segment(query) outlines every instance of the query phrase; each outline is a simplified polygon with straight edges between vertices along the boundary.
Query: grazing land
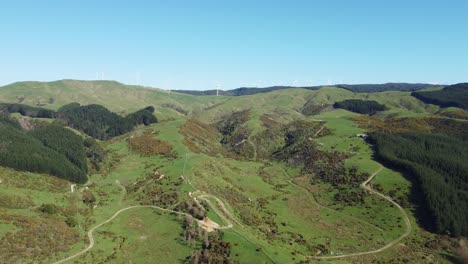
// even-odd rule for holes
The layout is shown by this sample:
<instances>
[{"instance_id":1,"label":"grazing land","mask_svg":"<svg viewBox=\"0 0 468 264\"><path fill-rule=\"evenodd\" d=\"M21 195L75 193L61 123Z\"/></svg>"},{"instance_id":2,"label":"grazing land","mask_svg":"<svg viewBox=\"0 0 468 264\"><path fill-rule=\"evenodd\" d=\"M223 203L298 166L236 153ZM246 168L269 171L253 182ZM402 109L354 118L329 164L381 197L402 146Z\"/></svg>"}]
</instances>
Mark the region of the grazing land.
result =
<instances>
[{"instance_id":1,"label":"grazing land","mask_svg":"<svg viewBox=\"0 0 468 264\"><path fill-rule=\"evenodd\" d=\"M326 87L314 89L290 88L254 93L213 96L199 96L104 81L91 82L65 80L48 83L34 82L17 83L0 88L1 113L0 168L0 260L9 259L13 263L99 263L103 262L164 263L450 263L459 259L459 253L466 249L466 210L455 210L466 206L466 171L464 167L467 128L462 109L428 104L411 95L410 88L368 92L367 86L354 93L352 87ZM76 170L78 176L70 179L52 171L55 167L36 169L28 165L32 158L20 164L8 159L8 153L24 153L20 143L29 144L39 155L30 155L38 159L51 157L70 170ZM335 104L347 100L354 102L372 102L366 111L351 112ZM445 181L442 205L431 203L439 190L433 179ZM20 123L26 116L33 125L27 130ZM427 228L422 219L429 219L438 229ZM433 178L425 177L419 170L434 172ZM401 143L414 150L402 153ZM418 159L426 148L427 159ZM412 164L401 164L403 159L410 160ZM353 109L363 105L350 104ZM7 142L15 142L13 149ZM90 132L89 127L99 128ZM53 113L46 116L37 113Z\"/></svg>"}]
</instances>

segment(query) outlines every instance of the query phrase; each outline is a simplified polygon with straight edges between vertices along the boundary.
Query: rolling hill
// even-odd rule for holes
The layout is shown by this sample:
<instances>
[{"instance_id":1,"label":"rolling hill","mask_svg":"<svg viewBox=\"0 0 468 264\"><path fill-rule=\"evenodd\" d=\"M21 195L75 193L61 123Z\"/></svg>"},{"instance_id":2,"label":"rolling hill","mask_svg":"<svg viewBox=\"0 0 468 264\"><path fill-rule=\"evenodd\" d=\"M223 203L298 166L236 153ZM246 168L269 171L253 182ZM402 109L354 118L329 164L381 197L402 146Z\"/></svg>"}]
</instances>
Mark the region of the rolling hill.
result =
<instances>
[{"instance_id":1,"label":"rolling hill","mask_svg":"<svg viewBox=\"0 0 468 264\"><path fill-rule=\"evenodd\" d=\"M242 96L199 96L106 81L63 80L54 82L23 82L0 87L0 104L14 104L16 112L29 112L32 120L39 119L38 113L55 113L47 122L54 122L57 113L75 111L81 123L94 127L100 116L119 121L130 115L143 122L124 133L82 142L88 167L87 181L72 182L48 175L48 171L27 172L0 167L0 259L11 259L19 263L79 263L122 262L201 263L210 261L217 263L370 263L413 263L424 262L449 263L457 259L457 250L463 247L466 237L425 229L420 217L434 220L425 210L424 201L429 198L421 194L421 184L405 170L394 168L375 159L375 147L364 140L369 133L384 133L385 137L410 132L434 134L434 138L456 137L463 142L467 123L443 113L464 111L457 108L448 109L425 103L411 95L412 89L418 90L424 86L389 85L393 90L377 92L366 87L275 88L269 91L239 90ZM72 163L60 143L45 145L51 138L33 130L29 132L18 127L0 123L10 137L20 136L38 152L52 153L65 165ZM371 116L334 108L334 103L352 100L352 109L366 108L370 102L381 110ZM158 122L144 123L144 116L131 115L139 110L154 108ZM69 123L62 122L58 128L84 136L82 126L71 129ZM382 143L380 148L389 148L393 156L400 157L400 148ZM446 146L431 142L435 153ZM442 165L437 168L442 176L446 168ZM10 114L10 118L21 119L20 114ZM461 169L456 181L465 177ZM449 153L456 153L466 153L457 148ZM81 158L76 167L84 167ZM434 219L446 219L442 213ZM425 166L434 161L429 158Z\"/></svg>"},{"instance_id":2,"label":"rolling hill","mask_svg":"<svg viewBox=\"0 0 468 264\"><path fill-rule=\"evenodd\" d=\"M299 88L309 90L317 90L327 86L309 86L305 87L283 86L273 86L269 87L260 88L254 87L242 87L229 90L205 90L201 91L195 90L176 90L177 92L186 94L197 95L202 96L211 95L240 96L251 95L259 93L266 93L280 90L289 89L295 89ZM353 85L341 84L333 85L336 87L343 88L353 92L363 92L368 93L390 91L415 91L434 87L438 87L438 85L415 83L416 84L408 83L387 83L383 84L357 84Z\"/></svg>"}]
</instances>

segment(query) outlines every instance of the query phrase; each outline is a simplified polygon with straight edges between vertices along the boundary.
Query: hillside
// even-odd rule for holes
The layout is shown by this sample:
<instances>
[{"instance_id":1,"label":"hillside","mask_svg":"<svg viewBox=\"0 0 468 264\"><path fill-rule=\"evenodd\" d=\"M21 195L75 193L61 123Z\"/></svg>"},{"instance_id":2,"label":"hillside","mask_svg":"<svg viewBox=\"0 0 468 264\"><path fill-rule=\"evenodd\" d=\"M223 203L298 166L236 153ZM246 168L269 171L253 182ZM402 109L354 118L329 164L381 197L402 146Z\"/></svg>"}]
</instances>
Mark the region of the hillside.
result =
<instances>
[{"instance_id":1,"label":"hillside","mask_svg":"<svg viewBox=\"0 0 468 264\"><path fill-rule=\"evenodd\" d=\"M55 155L56 161L64 166L70 164L78 169L87 167L86 180L75 181L50 176L51 171L23 172L10 164L0 166L0 259L10 258L19 263L122 263L130 260L136 263L311 263L377 263L415 263L428 260L438 263L449 263L456 258L465 238L452 231L450 236L433 232L422 225L419 212L426 197L414 191L421 186L418 181L375 158L374 147L362 139L371 132L396 133L420 131L431 135L442 134L464 140L466 123L442 115L446 109L424 103L406 91L358 92L336 87L314 89L291 88L240 96L196 96L105 81L92 82L66 80L49 83L27 82L0 87L0 100L3 111L14 111L12 118L22 120L25 113L35 129L28 131L9 121L0 127L8 139L2 141L8 152L45 159ZM115 122L127 124L125 120L136 120L135 126L114 135L84 139L88 127L106 135ZM357 111L363 101L367 110L361 114L333 107L334 103L352 100L349 109ZM449 218L440 213L436 219L443 221L442 233L453 219L459 220L459 214L452 210ZM57 135L55 129L63 129L79 139L82 149L64 136ZM461 144L448 153L460 152L460 161L466 155ZM38 124L54 128L47 134ZM31 151L27 154L21 143L30 144ZM53 113L46 120L38 113ZM149 121L153 110L158 122ZM80 155L73 155L75 149L81 149Z\"/></svg>"},{"instance_id":2,"label":"hillside","mask_svg":"<svg viewBox=\"0 0 468 264\"><path fill-rule=\"evenodd\" d=\"M169 93L163 90L147 88L140 86L126 85L113 81L90 81L68 80L62 80L51 82L20 82L0 87L0 102L19 103L35 106L39 105L51 109L57 109L63 105L74 102L84 105L95 104L100 104L117 113L122 114L127 114L131 112L136 111L150 105L157 107L164 115L173 116L183 115L174 109L180 108L190 111L196 111L225 100L225 98L213 98L195 97L187 95L175 93Z\"/></svg>"},{"instance_id":3,"label":"hillside","mask_svg":"<svg viewBox=\"0 0 468 264\"><path fill-rule=\"evenodd\" d=\"M443 88L442 90L413 92L412 95L422 101L429 104L433 104L437 105L441 107L455 107L462 108L468 111L468 83L462 83Z\"/></svg>"}]
</instances>

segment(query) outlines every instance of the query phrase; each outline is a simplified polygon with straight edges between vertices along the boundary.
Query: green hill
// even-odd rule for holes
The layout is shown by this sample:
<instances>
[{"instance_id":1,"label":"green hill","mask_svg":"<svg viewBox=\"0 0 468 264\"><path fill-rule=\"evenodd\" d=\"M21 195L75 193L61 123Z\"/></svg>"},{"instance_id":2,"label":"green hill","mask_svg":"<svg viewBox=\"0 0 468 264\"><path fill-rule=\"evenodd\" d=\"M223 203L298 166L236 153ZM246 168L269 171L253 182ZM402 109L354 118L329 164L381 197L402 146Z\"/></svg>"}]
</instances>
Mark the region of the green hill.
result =
<instances>
[{"instance_id":1,"label":"green hill","mask_svg":"<svg viewBox=\"0 0 468 264\"><path fill-rule=\"evenodd\" d=\"M211 95L240 96L251 95L261 93L266 93L280 90L291 89L296 89L298 88L310 90L318 90L326 86L311 86L305 87L283 86L272 86L270 87L259 88L249 87L242 87L230 90L205 90L201 91L193 90L177 90L177 92L187 94L203 96ZM417 83L386 83L384 84L364 84L348 85L344 84L334 85L337 87L346 89L353 92L363 92L368 93L390 91L415 91L419 90L433 87L437 87L436 85Z\"/></svg>"},{"instance_id":2,"label":"green hill","mask_svg":"<svg viewBox=\"0 0 468 264\"><path fill-rule=\"evenodd\" d=\"M240 96L198 96L106 81L85 81L64 80L53 82L23 82L0 87L1 112L13 111L12 117L22 122L31 121L34 129L27 132L11 121L0 122L0 148L9 164L2 163L0 170L0 259L12 259L14 263L53 263L70 258L64 263L122 263L126 262L195 263L200 260L227 263L376 263L410 263L427 262L448 263L456 258L459 238L430 232L420 225L418 211L425 196L414 192L419 183L407 175L382 165L376 160L374 148L363 139L374 130L389 133L420 131L432 134L442 133L464 139L466 125L460 121L465 115L460 108L446 109L425 103L412 96L410 91L357 92L337 87L274 89L268 92L247 91L252 94ZM95 128L106 135L113 123L127 118L137 125L111 136L99 137L107 140L82 139L85 128ZM371 116L334 108L334 103L346 101L368 102L385 108ZM42 122L42 108L53 110L49 123L57 123L65 114L79 121L62 123L77 129L50 126ZM12 170L17 160L28 164L32 161L39 164L51 164L37 174ZM63 167L74 168L87 178L62 180L48 175ZM61 135L60 131L78 134L76 142ZM85 150L75 155L78 140ZM150 122L153 108L159 122ZM440 213L438 219L451 220ZM90 238L95 242L89 250ZM452 207L450 216L457 215ZM12 158L4 153L16 154Z\"/></svg>"},{"instance_id":3,"label":"green hill","mask_svg":"<svg viewBox=\"0 0 468 264\"><path fill-rule=\"evenodd\" d=\"M171 108L179 107L191 111L196 111L225 100L225 98L201 97L196 97L175 93L168 93L167 91L139 86L126 85L113 81L90 81L68 80L61 80L52 82L20 82L0 87L0 102L18 103L20 100L22 104L26 104L34 106L39 105L51 109L57 109L62 106L69 103L76 102L84 105L95 104L99 104L104 106L112 111L122 114L129 113L143 108L149 105L157 106L160 111L169 116L177 116L181 114ZM161 108L162 104L167 106Z\"/></svg>"}]
</instances>

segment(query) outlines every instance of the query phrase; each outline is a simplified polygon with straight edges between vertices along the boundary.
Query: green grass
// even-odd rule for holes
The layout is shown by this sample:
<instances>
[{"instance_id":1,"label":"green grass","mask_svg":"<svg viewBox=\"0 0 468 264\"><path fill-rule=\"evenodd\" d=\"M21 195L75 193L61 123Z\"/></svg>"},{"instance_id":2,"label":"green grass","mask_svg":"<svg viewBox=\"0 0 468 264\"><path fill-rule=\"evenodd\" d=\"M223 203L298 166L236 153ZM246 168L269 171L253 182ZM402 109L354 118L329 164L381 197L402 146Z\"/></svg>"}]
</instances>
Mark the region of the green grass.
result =
<instances>
[{"instance_id":1,"label":"green grass","mask_svg":"<svg viewBox=\"0 0 468 264\"><path fill-rule=\"evenodd\" d=\"M96 246L88 253L84 257L80 258L80 262L96 262L104 260L114 252L116 253L111 260L114 262L125 262L131 259L134 263L180 263L191 254L192 248L186 244L181 235L183 231L180 220L172 215L159 213L156 209L148 208L136 208L124 212L118 216L110 223L95 231Z\"/></svg>"},{"instance_id":2,"label":"green grass","mask_svg":"<svg viewBox=\"0 0 468 264\"><path fill-rule=\"evenodd\" d=\"M15 233L16 227L14 224L10 223L0 223L0 238L9 232Z\"/></svg>"}]
</instances>

